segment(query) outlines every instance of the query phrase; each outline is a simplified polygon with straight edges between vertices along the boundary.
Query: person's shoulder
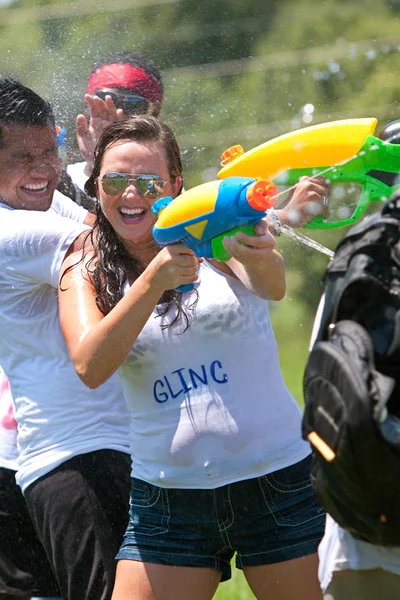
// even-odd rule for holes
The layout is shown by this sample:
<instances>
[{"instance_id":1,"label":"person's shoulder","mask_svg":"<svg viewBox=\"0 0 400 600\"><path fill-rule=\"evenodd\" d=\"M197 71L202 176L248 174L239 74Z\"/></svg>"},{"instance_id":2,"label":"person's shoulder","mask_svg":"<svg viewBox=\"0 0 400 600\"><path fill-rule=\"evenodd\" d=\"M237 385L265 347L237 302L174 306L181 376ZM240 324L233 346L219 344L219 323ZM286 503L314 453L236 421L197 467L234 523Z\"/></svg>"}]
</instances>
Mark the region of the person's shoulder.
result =
<instances>
[{"instance_id":1,"label":"person's shoulder","mask_svg":"<svg viewBox=\"0 0 400 600\"><path fill-rule=\"evenodd\" d=\"M14 247L14 254L23 252L24 248L30 247L31 253L35 247L43 249L48 246L47 242L62 238L78 229L77 236L82 229L82 225L70 219L65 218L52 211L9 210L0 208L0 250L8 255Z\"/></svg>"},{"instance_id":2,"label":"person's shoulder","mask_svg":"<svg viewBox=\"0 0 400 600\"><path fill-rule=\"evenodd\" d=\"M74 204L73 200L56 189L53 195L53 199L49 211L53 211L57 214L63 214L63 207L70 204L70 203Z\"/></svg>"},{"instance_id":3,"label":"person's shoulder","mask_svg":"<svg viewBox=\"0 0 400 600\"><path fill-rule=\"evenodd\" d=\"M4 204L0 206L1 215L0 224L2 233L11 232L9 231L10 227L13 229L12 233L20 234L24 229L35 230L40 222L46 223L47 220L51 221L55 219L58 215L54 212L50 210L45 211L31 210L4 208Z\"/></svg>"},{"instance_id":4,"label":"person's shoulder","mask_svg":"<svg viewBox=\"0 0 400 600\"><path fill-rule=\"evenodd\" d=\"M44 215L45 213L37 211L33 211L17 209L13 209L2 204L0 207L0 238L14 236L20 237L26 229L34 229L39 222L39 215Z\"/></svg>"},{"instance_id":5,"label":"person's shoulder","mask_svg":"<svg viewBox=\"0 0 400 600\"><path fill-rule=\"evenodd\" d=\"M69 197L65 195L61 192L59 190L55 190L52 203L49 211L57 214L64 217L70 218L76 221L83 222L87 216L88 212L86 209L80 206Z\"/></svg>"}]
</instances>

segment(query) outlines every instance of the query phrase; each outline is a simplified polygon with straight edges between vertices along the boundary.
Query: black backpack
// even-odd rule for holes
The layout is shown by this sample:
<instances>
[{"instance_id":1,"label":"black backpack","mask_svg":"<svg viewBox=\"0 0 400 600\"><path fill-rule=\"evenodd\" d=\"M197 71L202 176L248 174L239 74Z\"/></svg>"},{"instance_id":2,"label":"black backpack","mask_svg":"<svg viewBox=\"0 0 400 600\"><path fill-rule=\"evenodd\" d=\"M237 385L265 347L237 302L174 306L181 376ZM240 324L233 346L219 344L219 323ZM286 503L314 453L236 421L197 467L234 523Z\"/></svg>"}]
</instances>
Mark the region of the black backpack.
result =
<instances>
[{"instance_id":1,"label":"black backpack","mask_svg":"<svg viewBox=\"0 0 400 600\"><path fill-rule=\"evenodd\" d=\"M325 301L317 337L306 366L304 381L305 408L302 425L302 435L312 443L313 450L312 481L317 500L341 527L351 532L356 537L377 545L400 546L400 194L396 193L384 205L381 213L368 217L351 229L339 244L325 275Z\"/></svg>"}]
</instances>

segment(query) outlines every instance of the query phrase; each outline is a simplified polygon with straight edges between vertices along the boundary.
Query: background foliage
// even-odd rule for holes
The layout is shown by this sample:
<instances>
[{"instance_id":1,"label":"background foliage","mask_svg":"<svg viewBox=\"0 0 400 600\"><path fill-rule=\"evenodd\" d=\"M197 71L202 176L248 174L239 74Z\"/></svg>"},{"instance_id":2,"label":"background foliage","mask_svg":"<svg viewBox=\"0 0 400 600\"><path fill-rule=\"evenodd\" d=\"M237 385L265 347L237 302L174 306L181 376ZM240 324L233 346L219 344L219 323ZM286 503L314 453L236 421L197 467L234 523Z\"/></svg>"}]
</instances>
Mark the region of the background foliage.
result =
<instances>
[{"instance_id":1,"label":"background foliage","mask_svg":"<svg viewBox=\"0 0 400 600\"><path fill-rule=\"evenodd\" d=\"M187 188L215 177L223 150L239 142L247 150L271 138L303 126L336 119L373 116L379 119L379 127L399 117L400 69L399 0L253 0L99 0L68 2L61 0L0 0L0 49L0 74L12 74L53 102L58 121L67 126L69 150L76 151L74 117L84 110L83 96L87 78L95 61L111 51L131 49L151 56L163 72L165 87L163 118L176 131L182 150ZM288 236L283 236L278 243L288 265L288 290L285 300L271 308L285 380L301 405L302 401L301 381L313 319L321 289L321 278L329 258ZM216 597L234 600L252 597L246 590L241 575L236 575L232 583L222 585ZM327 234L302 232L330 249L344 233L343 229ZM314 110L308 113L305 107L311 104Z\"/></svg>"}]
</instances>

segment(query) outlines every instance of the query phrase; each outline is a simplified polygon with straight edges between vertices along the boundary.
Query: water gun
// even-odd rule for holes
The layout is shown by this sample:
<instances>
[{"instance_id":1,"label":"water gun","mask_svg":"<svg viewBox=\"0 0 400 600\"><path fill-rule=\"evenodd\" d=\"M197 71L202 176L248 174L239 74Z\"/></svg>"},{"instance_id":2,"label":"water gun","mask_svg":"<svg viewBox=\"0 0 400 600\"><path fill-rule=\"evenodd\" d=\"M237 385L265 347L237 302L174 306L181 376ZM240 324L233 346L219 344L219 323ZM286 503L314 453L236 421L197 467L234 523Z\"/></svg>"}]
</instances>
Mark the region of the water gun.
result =
<instances>
[{"instance_id":1,"label":"water gun","mask_svg":"<svg viewBox=\"0 0 400 600\"><path fill-rule=\"evenodd\" d=\"M390 143L373 135L377 124L377 118L360 118L334 121L297 130L268 141L247 152L240 146L234 146L222 154L222 168L217 175L221 179L233 176L264 177L271 180L277 185L293 186L302 175L313 176L321 174L332 182L349 182L362 184L362 191L355 210L349 218L335 221L324 220L321 215L316 217L305 227L317 229L330 228L353 224L360 218L369 204L388 198L398 186L385 183L385 175L400 173L400 144Z\"/></svg>"},{"instance_id":2,"label":"water gun","mask_svg":"<svg viewBox=\"0 0 400 600\"><path fill-rule=\"evenodd\" d=\"M160 198L153 204L152 209L158 220L153 228L153 236L159 247L181 242L191 249L199 257L212 258L224 262L231 258L225 249L222 242L225 237L235 235L238 230L254 236L254 224L259 221L266 215L267 209L273 207L277 198L277 187L270 182L259 178L239 177L229 177L221 181L212 181L195 187L184 192L175 198L169 197ZM193 284L180 286L179 291L191 291Z\"/></svg>"}]
</instances>

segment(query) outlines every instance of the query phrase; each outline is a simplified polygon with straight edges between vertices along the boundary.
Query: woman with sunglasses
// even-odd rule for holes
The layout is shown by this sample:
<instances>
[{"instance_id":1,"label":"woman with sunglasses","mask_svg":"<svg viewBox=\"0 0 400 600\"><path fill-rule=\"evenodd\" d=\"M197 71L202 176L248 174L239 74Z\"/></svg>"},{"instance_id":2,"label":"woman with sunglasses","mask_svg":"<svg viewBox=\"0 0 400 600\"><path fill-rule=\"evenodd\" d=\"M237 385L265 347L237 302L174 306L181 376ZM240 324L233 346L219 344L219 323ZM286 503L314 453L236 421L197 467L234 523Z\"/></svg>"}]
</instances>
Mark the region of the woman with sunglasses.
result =
<instances>
[{"instance_id":1,"label":"woman with sunglasses","mask_svg":"<svg viewBox=\"0 0 400 600\"><path fill-rule=\"evenodd\" d=\"M282 380L274 335L269 320L267 299L280 300L285 292L285 268L264 220L256 225L256 236L241 234L224 242L232 258L226 263L199 259L182 243L159 249L151 236L155 220L151 205L161 196L178 196L183 185L179 147L170 129L155 118L135 116L112 124L104 131L97 146L93 171L85 190L98 198L97 222L84 244L84 256L79 252L66 258L60 282L59 297L61 327L76 371L87 386L95 389L118 370L131 416L130 439L133 461L130 520L119 555L113 599L211 600L221 580L230 579L233 554L257 599L313 600L321 597L317 579L317 547L323 533L324 516L313 497L309 481L309 448L300 437L301 412ZM183 293L175 291L178 286L195 282L194 291Z\"/></svg>"}]
</instances>

